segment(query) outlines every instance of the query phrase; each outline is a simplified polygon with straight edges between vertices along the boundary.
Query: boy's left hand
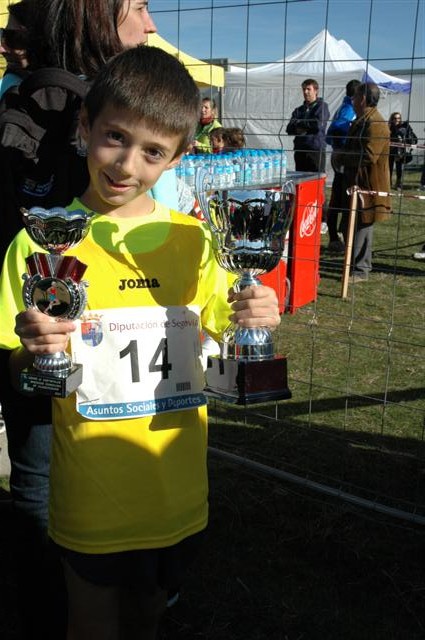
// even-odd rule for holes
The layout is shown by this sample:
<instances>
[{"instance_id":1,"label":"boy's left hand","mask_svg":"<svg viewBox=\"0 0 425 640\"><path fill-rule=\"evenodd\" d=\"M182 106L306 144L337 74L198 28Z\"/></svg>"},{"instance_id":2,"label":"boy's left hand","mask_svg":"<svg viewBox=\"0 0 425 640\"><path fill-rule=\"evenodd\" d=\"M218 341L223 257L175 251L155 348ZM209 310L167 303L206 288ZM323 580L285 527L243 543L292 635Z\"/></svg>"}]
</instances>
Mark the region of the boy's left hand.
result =
<instances>
[{"instance_id":1,"label":"boy's left hand","mask_svg":"<svg viewBox=\"0 0 425 640\"><path fill-rule=\"evenodd\" d=\"M276 328L280 323L280 316L277 296L275 292L272 288L262 285L260 286L248 287L237 293L230 289L228 299L234 312L230 317L234 323L244 327L253 327L266 326L272 328Z\"/></svg>"}]
</instances>

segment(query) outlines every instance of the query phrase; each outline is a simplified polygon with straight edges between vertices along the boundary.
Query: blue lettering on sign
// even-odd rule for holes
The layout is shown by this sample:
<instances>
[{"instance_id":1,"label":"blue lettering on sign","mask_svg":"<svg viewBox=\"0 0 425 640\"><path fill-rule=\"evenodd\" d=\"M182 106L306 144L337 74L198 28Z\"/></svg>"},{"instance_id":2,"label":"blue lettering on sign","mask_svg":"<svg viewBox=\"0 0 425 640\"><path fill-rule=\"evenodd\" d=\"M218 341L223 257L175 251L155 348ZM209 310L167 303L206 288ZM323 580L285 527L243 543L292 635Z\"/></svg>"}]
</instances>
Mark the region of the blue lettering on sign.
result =
<instances>
[{"instance_id":1,"label":"blue lettering on sign","mask_svg":"<svg viewBox=\"0 0 425 640\"><path fill-rule=\"evenodd\" d=\"M83 416L90 420L114 420L134 418L157 414L166 412L196 408L206 404L206 396L202 393L198 393L164 398L122 403L92 404L78 404L78 412Z\"/></svg>"}]
</instances>

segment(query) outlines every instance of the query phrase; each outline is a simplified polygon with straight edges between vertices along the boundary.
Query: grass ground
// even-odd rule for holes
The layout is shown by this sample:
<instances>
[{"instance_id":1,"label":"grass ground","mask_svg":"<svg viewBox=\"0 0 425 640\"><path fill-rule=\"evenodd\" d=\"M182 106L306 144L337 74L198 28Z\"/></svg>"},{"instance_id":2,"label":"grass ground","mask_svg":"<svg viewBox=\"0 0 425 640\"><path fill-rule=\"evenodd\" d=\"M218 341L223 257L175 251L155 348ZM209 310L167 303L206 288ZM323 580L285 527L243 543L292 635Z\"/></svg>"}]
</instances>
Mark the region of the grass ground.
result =
<instances>
[{"instance_id":1,"label":"grass ground","mask_svg":"<svg viewBox=\"0 0 425 640\"><path fill-rule=\"evenodd\" d=\"M413 262L410 255L425 242L425 203L394 200L395 214L389 223L377 225L374 243L374 272L368 282L350 286L348 300L339 298L342 260L322 251L318 300L292 315L284 315L278 336L279 350L288 356L292 400L248 411L219 404L211 406L210 444L217 447L359 496L425 516L425 458L424 453L425 379L424 298L425 263ZM183 589L180 602L167 613L160 640L423 640L425 633L424 527L348 506L307 490L229 463L211 453L209 461L211 488L211 521L206 544ZM9 551L14 532L8 505L7 480L0 487L0 639L15 640L15 577ZM419 179L418 173L406 175L407 193L413 193Z\"/></svg>"},{"instance_id":2,"label":"grass ground","mask_svg":"<svg viewBox=\"0 0 425 640\"><path fill-rule=\"evenodd\" d=\"M425 638L424 596L425 586L423 568L424 532L398 526L378 518L366 519L364 513L354 513L334 503L318 502L302 493L297 493L268 479L248 475L215 459L210 464L212 489L211 502L212 515L208 541L199 562L192 570L179 605L170 611L165 626L163 640L383 640L417 640Z\"/></svg>"}]
</instances>

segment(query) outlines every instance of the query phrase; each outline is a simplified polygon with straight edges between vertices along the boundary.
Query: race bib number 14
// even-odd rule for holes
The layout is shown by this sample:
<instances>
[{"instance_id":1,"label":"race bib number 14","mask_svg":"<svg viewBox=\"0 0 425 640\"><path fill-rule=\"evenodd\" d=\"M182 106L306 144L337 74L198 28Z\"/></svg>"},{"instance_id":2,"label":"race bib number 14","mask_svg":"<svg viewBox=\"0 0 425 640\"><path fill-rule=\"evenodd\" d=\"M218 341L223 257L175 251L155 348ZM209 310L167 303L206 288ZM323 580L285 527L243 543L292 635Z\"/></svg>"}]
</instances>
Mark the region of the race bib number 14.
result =
<instances>
[{"instance_id":1,"label":"race bib number 14","mask_svg":"<svg viewBox=\"0 0 425 640\"><path fill-rule=\"evenodd\" d=\"M201 406L206 402L203 392L204 377L200 356L201 351L200 342L199 311L197 307L145 307L141 308L108 309L86 312L79 321L79 328L71 335L71 345L74 361L83 365L83 383L77 391L77 411L89 420L112 420L126 419Z\"/></svg>"}]
</instances>

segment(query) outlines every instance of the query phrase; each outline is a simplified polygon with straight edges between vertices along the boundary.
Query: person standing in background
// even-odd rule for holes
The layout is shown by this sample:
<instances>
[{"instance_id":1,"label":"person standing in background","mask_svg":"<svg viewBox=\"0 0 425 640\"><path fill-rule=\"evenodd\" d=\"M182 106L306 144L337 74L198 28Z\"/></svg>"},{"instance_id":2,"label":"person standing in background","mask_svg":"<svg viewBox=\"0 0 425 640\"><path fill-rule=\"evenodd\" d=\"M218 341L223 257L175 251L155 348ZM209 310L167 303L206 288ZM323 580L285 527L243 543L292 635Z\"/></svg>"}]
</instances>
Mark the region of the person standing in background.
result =
<instances>
[{"instance_id":1,"label":"person standing in background","mask_svg":"<svg viewBox=\"0 0 425 640\"><path fill-rule=\"evenodd\" d=\"M246 146L246 140L242 129L238 127L233 127L229 128L226 128L224 136L225 144L225 150L241 149Z\"/></svg>"},{"instance_id":2,"label":"person standing in background","mask_svg":"<svg viewBox=\"0 0 425 640\"><path fill-rule=\"evenodd\" d=\"M26 53L28 36L27 31L27 24L30 2L23 1L16 4L8 6L9 15L6 27L0 29L0 53L4 58L6 62L6 69L3 76L0 80L0 99L10 89L15 86L19 85L28 74L28 61ZM6 431L5 421L0 421L0 434ZM0 403L0 420L2 417L2 409Z\"/></svg>"},{"instance_id":3,"label":"person standing in background","mask_svg":"<svg viewBox=\"0 0 425 640\"><path fill-rule=\"evenodd\" d=\"M322 98L318 97L319 85L315 79L306 79L301 84L304 102L292 112L291 118L286 129L287 134L295 136L294 141L294 159L296 171L324 173L326 165L326 129L330 116L328 105ZM325 194L323 200L322 227L321 232L325 234L327 230L326 219Z\"/></svg>"},{"instance_id":4,"label":"person standing in background","mask_svg":"<svg viewBox=\"0 0 425 640\"><path fill-rule=\"evenodd\" d=\"M212 149L210 139L210 135L213 130L222 127L221 123L217 120L217 107L214 99L206 97L202 101L200 119L197 126L195 134L195 139L193 145L194 152L205 153L211 153Z\"/></svg>"},{"instance_id":5,"label":"person standing in background","mask_svg":"<svg viewBox=\"0 0 425 640\"><path fill-rule=\"evenodd\" d=\"M47 536L51 434L51 399L45 396L24 397L9 384L9 353L0 349L1 366L0 379L1 404L6 425L11 469L10 488L14 512L17 520L17 535L14 541L18 580L18 596L20 632L21 640L41 636L46 639L61 640L66 635L66 611L60 563L49 545ZM52 67L66 69L91 81L108 60L125 49L147 43L148 34L157 30L148 10L148 3L140 0L74 0L68 3L61 0L24 0L26 8L31 4L31 21L28 25L27 57L31 68ZM81 156L81 163L85 165L85 158Z\"/></svg>"},{"instance_id":6,"label":"person standing in background","mask_svg":"<svg viewBox=\"0 0 425 640\"><path fill-rule=\"evenodd\" d=\"M224 136L226 130L222 127L218 127L213 129L209 135L209 137L211 148L211 154L218 154L223 153L225 145Z\"/></svg>"},{"instance_id":7,"label":"person standing in background","mask_svg":"<svg viewBox=\"0 0 425 640\"><path fill-rule=\"evenodd\" d=\"M418 139L408 121L402 121L402 117L400 112L393 112L390 117L389 121L390 137L391 143L390 143L389 166L391 187L392 185L392 178L394 163L396 168L396 178L395 189L402 189L402 178L404 165L410 162L412 158L409 147L418 143Z\"/></svg>"},{"instance_id":8,"label":"person standing in background","mask_svg":"<svg viewBox=\"0 0 425 640\"><path fill-rule=\"evenodd\" d=\"M339 157L344 168L345 187L357 186L364 191L383 192L387 195L369 194L360 195L353 249L351 283L367 281L372 268L372 247L374 222L387 220L391 212L391 198L389 194L390 186L388 157L390 142L390 137L387 123L377 108L380 96L379 87L374 83L362 83L354 90L353 105L357 118L351 124L344 149Z\"/></svg>"},{"instance_id":9,"label":"person standing in background","mask_svg":"<svg viewBox=\"0 0 425 640\"><path fill-rule=\"evenodd\" d=\"M327 131L326 141L332 148L331 162L334 169L334 176L332 186L331 196L329 202L327 214L327 221L329 237L329 243L328 247L329 251L336 253L343 253L345 250L345 245L340 239L338 233L338 215L340 212L347 213L349 208L349 198L344 187L344 181L343 172L334 166L332 159L335 154L344 147L346 140L348 131L352 122L357 117L352 104L352 99L356 87L360 85L360 81L355 79L348 82L346 86L346 94L343 99L342 103L335 113L331 123Z\"/></svg>"}]
</instances>

